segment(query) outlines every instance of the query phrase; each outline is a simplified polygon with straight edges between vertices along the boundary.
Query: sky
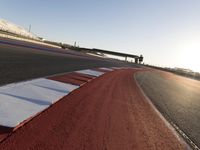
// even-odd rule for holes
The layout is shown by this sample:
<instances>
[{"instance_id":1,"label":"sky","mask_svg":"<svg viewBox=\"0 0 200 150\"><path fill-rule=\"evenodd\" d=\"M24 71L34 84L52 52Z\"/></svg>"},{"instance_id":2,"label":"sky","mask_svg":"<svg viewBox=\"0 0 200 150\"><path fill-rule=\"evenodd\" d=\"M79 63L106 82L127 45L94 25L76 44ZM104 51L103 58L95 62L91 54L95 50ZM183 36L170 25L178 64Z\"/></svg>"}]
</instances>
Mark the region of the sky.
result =
<instances>
[{"instance_id":1,"label":"sky","mask_svg":"<svg viewBox=\"0 0 200 150\"><path fill-rule=\"evenodd\" d=\"M200 0L0 0L0 18L4 19L26 28L31 24L31 31L37 35L46 39L72 44L76 41L79 47L98 48L137 55L143 54L144 58L144 63L164 67L179 67L191 69L200 72Z\"/></svg>"}]
</instances>

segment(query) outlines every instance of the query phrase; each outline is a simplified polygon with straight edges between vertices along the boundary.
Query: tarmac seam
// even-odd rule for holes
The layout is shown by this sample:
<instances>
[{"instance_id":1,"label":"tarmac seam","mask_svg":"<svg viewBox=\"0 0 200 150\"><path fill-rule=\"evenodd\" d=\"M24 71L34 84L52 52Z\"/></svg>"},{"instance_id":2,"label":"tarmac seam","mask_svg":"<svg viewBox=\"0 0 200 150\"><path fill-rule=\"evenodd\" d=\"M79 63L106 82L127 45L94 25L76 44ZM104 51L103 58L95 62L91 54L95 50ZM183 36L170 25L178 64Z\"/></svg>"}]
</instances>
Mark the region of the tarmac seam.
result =
<instances>
[{"instance_id":1,"label":"tarmac seam","mask_svg":"<svg viewBox=\"0 0 200 150\"><path fill-rule=\"evenodd\" d=\"M186 141L192 148L192 149L196 150L200 150L200 148L186 135L176 124L171 121L170 122L170 123L175 129Z\"/></svg>"}]
</instances>

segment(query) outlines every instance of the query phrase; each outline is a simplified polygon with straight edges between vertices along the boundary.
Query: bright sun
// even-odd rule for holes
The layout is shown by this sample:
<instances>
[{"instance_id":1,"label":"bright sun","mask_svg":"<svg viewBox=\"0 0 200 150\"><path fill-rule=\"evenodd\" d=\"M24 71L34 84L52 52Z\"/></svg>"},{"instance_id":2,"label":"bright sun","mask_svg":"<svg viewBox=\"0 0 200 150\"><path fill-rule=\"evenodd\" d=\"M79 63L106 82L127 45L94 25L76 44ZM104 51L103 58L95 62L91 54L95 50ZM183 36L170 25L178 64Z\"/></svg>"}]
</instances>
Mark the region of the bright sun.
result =
<instances>
[{"instance_id":1,"label":"bright sun","mask_svg":"<svg viewBox=\"0 0 200 150\"><path fill-rule=\"evenodd\" d=\"M192 40L194 41L190 41L182 44L181 47L180 56L177 56L180 58L180 62L181 62L183 67L186 68L194 70L192 71L196 71L200 72L200 42L198 41Z\"/></svg>"}]
</instances>

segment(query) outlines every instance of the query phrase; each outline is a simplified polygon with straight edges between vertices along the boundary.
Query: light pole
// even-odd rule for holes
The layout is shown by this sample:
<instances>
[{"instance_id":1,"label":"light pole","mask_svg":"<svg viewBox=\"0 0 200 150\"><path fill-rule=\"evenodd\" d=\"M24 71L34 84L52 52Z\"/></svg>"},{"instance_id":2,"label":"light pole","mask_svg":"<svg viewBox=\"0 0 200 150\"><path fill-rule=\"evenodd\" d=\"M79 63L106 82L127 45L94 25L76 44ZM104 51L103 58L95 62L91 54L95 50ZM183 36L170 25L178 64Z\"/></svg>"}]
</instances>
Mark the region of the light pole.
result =
<instances>
[{"instance_id":1,"label":"light pole","mask_svg":"<svg viewBox=\"0 0 200 150\"><path fill-rule=\"evenodd\" d=\"M28 30L30 34L31 28L31 23L29 26L29 30Z\"/></svg>"}]
</instances>

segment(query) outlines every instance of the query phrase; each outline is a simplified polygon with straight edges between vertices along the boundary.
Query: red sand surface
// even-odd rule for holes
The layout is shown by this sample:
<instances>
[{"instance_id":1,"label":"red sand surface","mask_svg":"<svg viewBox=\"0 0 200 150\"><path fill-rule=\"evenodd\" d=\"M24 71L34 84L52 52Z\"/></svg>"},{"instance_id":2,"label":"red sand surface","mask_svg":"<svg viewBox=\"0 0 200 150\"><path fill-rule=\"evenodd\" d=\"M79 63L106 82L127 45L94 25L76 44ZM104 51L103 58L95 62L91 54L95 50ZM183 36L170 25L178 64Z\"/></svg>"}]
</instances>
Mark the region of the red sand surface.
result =
<instances>
[{"instance_id":1,"label":"red sand surface","mask_svg":"<svg viewBox=\"0 0 200 150\"><path fill-rule=\"evenodd\" d=\"M2 126L0 126L0 141L6 137L13 129L13 128L6 127Z\"/></svg>"},{"instance_id":2,"label":"red sand surface","mask_svg":"<svg viewBox=\"0 0 200 150\"><path fill-rule=\"evenodd\" d=\"M15 131L10 137L3 141L0 145L0 150L16 149L25 150L30 149L39 150L63 150L128 150L137 149L142 150L167 149L165 150L173 149L175 150L184 149L184 147L181 143L146 100L139 90L133 77L133 75L136 71L128 69L130 70L119 70L108 73L86 84L77 90L76 90L30 121L22 127Z\"/></svg>"}]
</instances>

